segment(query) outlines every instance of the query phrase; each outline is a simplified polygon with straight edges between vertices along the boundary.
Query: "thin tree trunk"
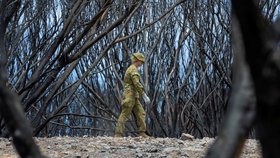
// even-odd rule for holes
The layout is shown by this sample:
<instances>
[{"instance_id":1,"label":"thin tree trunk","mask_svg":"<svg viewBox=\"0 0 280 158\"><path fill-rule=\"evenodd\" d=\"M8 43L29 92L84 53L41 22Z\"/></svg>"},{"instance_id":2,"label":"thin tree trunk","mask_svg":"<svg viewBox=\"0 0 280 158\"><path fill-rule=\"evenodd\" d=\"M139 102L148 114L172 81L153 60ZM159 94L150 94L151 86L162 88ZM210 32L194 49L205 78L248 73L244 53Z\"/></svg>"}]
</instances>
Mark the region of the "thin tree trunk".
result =
<instances>
[{"instance_id":1,"label":"thin tree trunk","mask_svg":"<svg viewBox=\"0 0 280 158\"><path fill-rule=\"evenodd\" d=\"M0 3L1 4L0 11L0 73L0 112L3 117L6 124L8 128L9 132L13 139L13 142L18 152L21 157L25 157L38 158L43 157L40 152L32 137L32 133L31 131L30 124L27 122L17 96L11 92L6 85L7 81L7 71L6 67L7 59L7 54L5 46L5 36L6 28L9 22L10 18L16 10L16 6L17 8L19 4L18 0L15 4L9 4L6 0L2 0ZM7 7L7 6L11 5L11 8Z\"/></svg>"}]
</instances>

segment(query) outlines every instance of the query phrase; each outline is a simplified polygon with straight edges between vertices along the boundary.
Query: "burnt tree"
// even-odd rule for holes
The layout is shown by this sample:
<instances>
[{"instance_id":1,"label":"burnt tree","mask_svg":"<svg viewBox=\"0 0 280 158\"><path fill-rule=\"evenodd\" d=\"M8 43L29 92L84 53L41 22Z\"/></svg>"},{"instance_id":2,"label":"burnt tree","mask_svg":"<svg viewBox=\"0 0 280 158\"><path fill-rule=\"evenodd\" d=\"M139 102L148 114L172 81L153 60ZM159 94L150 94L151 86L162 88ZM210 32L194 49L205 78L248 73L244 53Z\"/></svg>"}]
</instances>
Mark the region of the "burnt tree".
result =
<instances>
[{"instance_id":1,"label":"burnt tree","mask_svg":"<svg viewBox=\"0 0 280 158\"><path fill-rule=\"evenodd\" d=\"M0 3L0 44L0 72L1 70L0 77L0 112L8 128L9 132L13 139L13 142L18 152L21 157L34 157L38 158L43 157L40 152L32 137L32 132L30 126L25 117L18 98L14 93L12 93L10 89L6 86L8 82L6 65L7 63L7 54L5 44L5 34L7 26L12 16L17 9L20 4L20 1L13 1L1 0Z\"/></svg>"},{"instance_id":2,"label":"burnt tree","mask_svg":"<svg viewBox=\"0 0 280 158\"><path fill-rule=\"evenodd\" d=\"M279 149L280 143L280 138L279 134L280 130L280 105L279 107L280 99L280 51L278 45L279 37L279 20L272 24L268 22L263 16L256 6L257 6L253 0L248 1L236 0L232 0L233 10L233 34L235 58L235 62L240 64L235 68L235 78L231 103L232 109L228 114L224 127L213 145L209 151L206 157L218 158L235 157L239 156L244 143L244 141L248 134L249 130L255 127L257 137L260 141L264 158L268 158L279 157L280 153Z\"/></svg>"}]
</instances>

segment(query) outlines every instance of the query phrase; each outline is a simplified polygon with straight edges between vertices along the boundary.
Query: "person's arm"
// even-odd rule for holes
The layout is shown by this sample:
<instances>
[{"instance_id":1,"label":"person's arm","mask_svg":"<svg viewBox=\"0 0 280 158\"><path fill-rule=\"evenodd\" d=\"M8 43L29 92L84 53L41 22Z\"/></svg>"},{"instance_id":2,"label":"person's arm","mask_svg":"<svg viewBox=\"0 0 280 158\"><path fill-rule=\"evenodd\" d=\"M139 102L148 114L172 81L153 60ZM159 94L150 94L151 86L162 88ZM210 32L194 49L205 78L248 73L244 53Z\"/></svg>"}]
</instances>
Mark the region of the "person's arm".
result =
<instances>
[{"instance_id":1,"label":"person's arm","mask_svg":"<svg viewBox=\"0 0 280 158\"><path fill-rule=\"evenodd\" d=\"M136 72L132 74L132 77L133 83L140 96L142 96L146 104L150 104L150 99L144 91L144 87L143 86L140 82L140 74L137 72Z\"/></svg>"},{"instance_id":2,"label":"person's arm","mask_svg":"<svg viewBox=\"0 0 280 158\"><path fill-rule=\"evenodd\" d=\"M143 96L144 92L144 88L142 84L140 82L140 74L137 72L133 72L132 75L132 79L134 86L135 87L137 92L138 92L140 96Z\"/></svg>"}]
</instances>

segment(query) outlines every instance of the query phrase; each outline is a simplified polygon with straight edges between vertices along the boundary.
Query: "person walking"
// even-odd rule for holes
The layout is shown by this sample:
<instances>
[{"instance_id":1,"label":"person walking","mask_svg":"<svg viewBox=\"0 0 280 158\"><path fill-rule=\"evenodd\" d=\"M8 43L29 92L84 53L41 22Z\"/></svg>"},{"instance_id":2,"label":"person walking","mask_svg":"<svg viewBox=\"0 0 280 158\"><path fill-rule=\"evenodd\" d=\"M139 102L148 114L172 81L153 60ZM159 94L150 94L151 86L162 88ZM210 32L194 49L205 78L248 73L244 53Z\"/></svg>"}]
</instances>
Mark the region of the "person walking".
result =
<instances>
[{"instance_id":1,"label":"person walking","mask_svg":"<svg viewBox=\"0 0 280 158\"><path fill-rule=\"evenodd\" d=\"M131 58L132 64L128 67L125 73L124 80L124 88L123 97L121 105L121 112L116 125L115 133L115 137L122 137L125 122L128 120L132 112L135 114L139 133L139 136L146 137L144 138L149 137L149 136L145 134L146 130L146 125L145 120L146 114L144 109L140 102L139 98L142 97L146 104L150 104L150 100L146 93L145 93L143 85L140 82L140 73L138 72L138 68L144 64L145 60L145 58L143 54L139 52L135 53L131 56Z\"/></svg>"}]
</instances>

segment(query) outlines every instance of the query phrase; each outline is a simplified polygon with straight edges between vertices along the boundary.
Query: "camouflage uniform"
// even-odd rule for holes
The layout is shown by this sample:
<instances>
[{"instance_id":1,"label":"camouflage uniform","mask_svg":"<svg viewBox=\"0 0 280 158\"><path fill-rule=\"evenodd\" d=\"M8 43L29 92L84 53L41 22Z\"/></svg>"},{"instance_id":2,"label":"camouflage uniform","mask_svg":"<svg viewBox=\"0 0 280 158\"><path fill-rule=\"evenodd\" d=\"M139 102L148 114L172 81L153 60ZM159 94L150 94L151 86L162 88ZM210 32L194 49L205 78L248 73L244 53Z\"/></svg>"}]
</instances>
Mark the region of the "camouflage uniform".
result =
<instances>
[{"instance_id":1,"label":"camouflage uniform","mask_svg":"<svg viewBox=\"0 0 280 158\"><path fill-rule=\"evenodd\" d=\"M123 134L123 130L125 122L128 120L132 112L133 111L136 116L137 124L139 128L140 135L146 131L146 127L145 118L146 114L144 109L139 100L139 97L143 95L144 93L144 89L141 83L140 82L140 75L136 66L132 64L126 71L124 78L124 88L123 99L121 104L122 110L117 122L115 131L115 135L121 136Z\"/></svg>"}]
</instances>

